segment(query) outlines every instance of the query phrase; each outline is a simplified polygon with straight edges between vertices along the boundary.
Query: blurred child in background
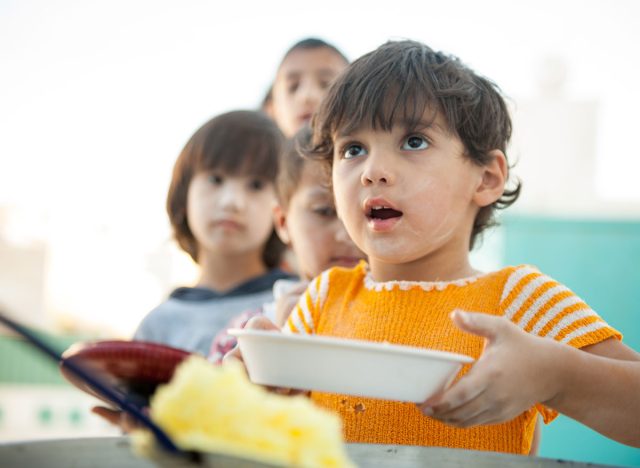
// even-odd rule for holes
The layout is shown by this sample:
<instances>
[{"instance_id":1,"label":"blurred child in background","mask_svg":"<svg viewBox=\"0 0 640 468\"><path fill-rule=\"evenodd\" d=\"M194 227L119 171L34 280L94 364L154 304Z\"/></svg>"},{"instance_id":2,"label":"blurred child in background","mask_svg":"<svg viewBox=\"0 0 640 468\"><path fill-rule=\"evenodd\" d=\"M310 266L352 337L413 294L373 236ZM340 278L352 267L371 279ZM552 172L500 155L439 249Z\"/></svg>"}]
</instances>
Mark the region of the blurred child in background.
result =
<instances>
[{"instance_id":1,"label":"blurred child in background","mask_svg":"<svg viewBox=\"0 0 640 468\"><path fill-rule=\"evenodd\" d=\"M308 123L331 83L348 64L348 58L334 46L319 38L306 38L297 42L287 50L278 67L274 81L262 103L261 109L273 119L287 138L300 140L309 138L311 132L302 130ZM281 316L289 312L298 295L303 291L305 282L313 276L301 271L301 282L296 285L293 280L280 280L274 286L275 302L265 304L265 309L248 310L233 319L227 328L237 328L243 326L250 317L264 313L274 320L276 303L280 304L279 311ZM297 185L303 164L295 147L296 143L292 140L282 159L282 163L289 166L280 175L279 186ZM211 359L216 361L236 344L235 338L222 331L216 339L212 351ZM284 265L289 269L295 269L294 265L299 261L292 250L288 249L285 253ZM282 213L282 208L287 205L290 194L280 193L277 219ZM302 252L302 249L294 249L298 254L314 256L313 252ZM287 235L286 231L280 230L281 237ZM300 237L296 243L303 242Z\"/></svg>"},{"instance_id":2,"label":"blurred child in background","mask_svg":"<svg viewBox=\"0 0 640 468\"><path fill-rule=\"evenodd\" d=\"M274 119L276 123L287 138L292 138L303 126L308 124L313 113L326 93L329 86L348 64L347 57L334 46L319 38L306 38L297 42L286 51L278 67L273 83L263 101L262 110ZM285 253L284 267L291 269L291 265L295 264L292 251L288 249Z\"/></svg>"},{"instance_id":3,"label":"blurred child in background","mask_svg":"<svg viewBox=\"0 0 640 468\"><path fill-rule=\"evenodd\" d=\"M311 279L317 276L325 270L335 266L352 267L365 257L349 238L341 221L337 218L333 196L330 185L330 174L321 162L303 158L298 151L298 146L308 144L311 133L309 127L303 127L294 138L288 142L280 159L278 176L276 182L277 204L274 211L275 225L278 234L285 244L291 247L294 254L300 281L284 280L277 281L274 287L274 302L265 304L263 310L249 311L237 317L229 324L228 328L241 328L253 316L263 314L273 322L283 325L293 307ZM217 362L234 347L237 339L227 334L225 330L215 338L210 359Z\"/></svg>"},{"instance_id":4,"label":"blurred child in background","mask_svg":"<svg viewBox=\"0 0 640 468\"><path fill-rule=\"evenodd\" d=\"M292 138L297 131L308 122L332 82L349 63L346 57L334 46L320 39L314 38L306 38L294 44L285 54L279 66L273 83L262 104L262 108L277 124L287 138Z\"/></svg>"},{"instance_id":5,"label":"blurred child in background","mask_svg":"<svg viewBox=\"0 0 640 468\"><path fill-rule=\"evenodd\" d=\"M205 123L189 140L176 161L167 198L167 210L175 238L182 249L190 255L201 269L196 286L178 288L170 294L169 298L146 316L135 333L134 339L157 342L205 355L209 352L213 338L236 314L272 300L272 288L276 280L289 277L279 267L284 247L274 231L272 212L276 201L274 183L278 170L278 157L282 150L283 137L276 125L260 112L236 111L220 115Z\"/></svg>"}]
</instances>

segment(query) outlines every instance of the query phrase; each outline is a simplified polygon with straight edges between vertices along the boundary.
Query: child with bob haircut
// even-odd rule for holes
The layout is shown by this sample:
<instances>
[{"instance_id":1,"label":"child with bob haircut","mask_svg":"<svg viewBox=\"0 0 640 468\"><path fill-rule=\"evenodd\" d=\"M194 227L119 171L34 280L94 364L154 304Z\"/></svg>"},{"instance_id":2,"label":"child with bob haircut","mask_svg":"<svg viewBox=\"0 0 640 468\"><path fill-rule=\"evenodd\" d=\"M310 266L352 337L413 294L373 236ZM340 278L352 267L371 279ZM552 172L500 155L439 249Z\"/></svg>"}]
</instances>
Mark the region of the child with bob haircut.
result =
<instances>
[{"instance_id":1,"label":"child with bob haircut","mask_svg":"<svg viewBox=\"0 0 640 468\"><path fill-rule=\"evenodd\" d=\"M279 269L284 246L274 231L272 212L275 201L274 181L278 171L278 159L284 140L277 126L264 114L252 111L235 111L220 115L208 121L190 138L176 161L167 197L167 210L177 244L201 267L196 287L181 287L172 292L169 298L146 316L135 333L134 339L157 342L207 355L214 337L234 315L272 300L272 287L276 280L291 277Z\"/></svg>"},{"instance_id":2,"label":"child with bob haircut","mask_svg":"<svg viewBox=\"0 0 640 468\"><path fill-rule=\"evenodd\" d=\"M297 42L286 51L278 67L274 81L262 103L262 110L275 120L277 124L287 138L291 138L305 125L309 123L311 117L333 81L346 67L349 62L342 52L332 45L321 39L310 37Z\"/></svg>"},{"instance_id":3,"label":"child with bob haircut","mask_svg":"<svg viewBox=\"0 0 640 468\"><path fill-rule=\"evenodd\" d=\"M300 280L277 280L274 286L274 301L266 304L261 310L246 312L233 319L227 328L243 328L250 318L263 314L279 326L284 324L291 310L306 287L309 281L334 266L352 267L365 257L353 243L336 213L329 172L323 162L303 158L298 148L309 143L311 136L310 128L306 125L292 139L287 141L279 161L279 171L276 181L277 204L274 209L275 228L280 238L294 253ZM218 361L236 345L235 337L228 335L225 328L215 339L210 358L214 362Z\"/></svg>"},{"instance_id":4,"label":"child with bob haircut","mask_svg":"<svg viewBox=\"0 0 640 468\"><path fill-rule=\"evenodd\" d=\"M538 412L548 423L560 412L622 443L640 447L640 355L621 343L621 336L570 290L529 265L508 267L485 274L470 265L469 251L485 228L493 224L494 210L509 207L517 198L521 187L506 188L509 170L506 151L511 132L511 121L499 88L454 58L414 41L398 41L385 44L354 62L334 83L313 119L313 138L306 153L330 165L338 215L357 246L368 256L368 264L363 262L353 269L333 268L313 280L288 319L285 331L394 343L461 353L476 359L448 389L419 405L315 392L310 392L315 402L342 415L347 442L442 446L527 454L530 450ZM272 328L263 318L247 325L253 328Z\"/></svg>"}]
</instances>

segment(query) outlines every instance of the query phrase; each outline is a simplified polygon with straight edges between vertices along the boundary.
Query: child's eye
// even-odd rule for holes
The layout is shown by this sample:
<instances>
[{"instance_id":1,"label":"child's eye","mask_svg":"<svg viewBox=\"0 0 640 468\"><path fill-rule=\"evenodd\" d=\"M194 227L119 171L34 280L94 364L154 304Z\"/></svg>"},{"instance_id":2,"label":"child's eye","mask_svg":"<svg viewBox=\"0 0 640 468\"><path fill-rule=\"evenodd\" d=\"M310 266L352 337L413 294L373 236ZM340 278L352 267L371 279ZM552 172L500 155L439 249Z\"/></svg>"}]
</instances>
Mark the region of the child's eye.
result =
<instances>
[{"instance_id":1,"label":"child's eye","mask_svg":"<svg viewBox=\"0 0 640 468\"><path fill-rule=\"evenodd\" d=\"M223 182L223 177L217 174L211 174L209 177L209 182L214 185L221 185Z\"/></svg>"},{"instance_id":2,"label":"child's eye","mask_svg":"<svg viewBox=\"0 0 640 468\"><path fill-rule=\"evenodd\" d=\"M255 179L250 181L249 186L251 190L258 191L262 190L265 186L265 181L260 179Z\"/></svg>"},{"instance_id":3,"label":"child's eye","mask_svg":"<svg viewBox=\"0 0 640 468\"><path fill-rule=\"evenodd\" d=\"M364 155L366 154L366 151L364 147L358 144L351 144L347 146L346 146L344 150L343 151L343 155L345 159L349 159Z\"/></svg>"},{"instance_id":4,"label":"child's eye","mask_svg":"<svg viewBox=\"0 0 640 468\"><path fill-rule=\"evenodd\" d=\"M314 207L313 210L314 213L322 217L328 217L326 218L332 217L330 218L336 217L337 214L334 206L330 206L329 205L325 206L322 206Z\"/></svg>"},{"instance_id":5,"label":"child's eye","mask_svg":"<svg viewBox=\"0 0 640 468\"><path fill-rule=\"evenodd\" d=\"M425 138L421 136L415 135L407 137L403 143L402 148L404 150L422 150L428 148L429 144Z\"/></svg>"},{"instance_id":6,"label":"child's eye","mask_svg":"<svg viewBox=\"0 0 640 468\"><path fill-rule=\"evenodd\" d=\"M295 82L290 82L288 85L288 92L291 94L295 93L299 86L299 82L297 81L293 81Z\"/></svg>"}]
</instances>

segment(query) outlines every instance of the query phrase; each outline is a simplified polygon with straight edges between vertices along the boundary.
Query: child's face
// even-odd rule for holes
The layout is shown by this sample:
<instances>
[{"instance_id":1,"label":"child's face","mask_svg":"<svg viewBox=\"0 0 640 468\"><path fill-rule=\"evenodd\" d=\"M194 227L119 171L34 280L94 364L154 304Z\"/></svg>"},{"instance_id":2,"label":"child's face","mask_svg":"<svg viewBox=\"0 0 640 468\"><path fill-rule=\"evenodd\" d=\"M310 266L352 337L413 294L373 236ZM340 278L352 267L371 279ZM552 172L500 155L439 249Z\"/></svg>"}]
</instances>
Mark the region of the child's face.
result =
<instances>
[{"instance_id":1,"label":"child's face","mask_svg":"<svg viewBox=\"0 0 640 468\"><path fill-rule=\"evenodd\" d=\"M347 65L342 57L330 49L325 47L310 49L298 49L291 52L283 61L277 73L273 86L272 102L269 112L285 135L290 139L311 117L332 81Z\"/></svg>"},{"instance_id":2,"label":"child's face","mask_svg":"<svg viewBox=\"0 0 640 468\"><path fill-rule=\"evenodd\" d=\"M187 217L190 228L198 244L199 255L207 253L233 255L249 253L259 251L261 256L264 246L274 228L271 215L275 199L273 184L254 176L232 176L216 171L204 171L196 174L189 185L187 203Z\"/></svg>"},{"instance_id":3,"label":"child's face","mask_svg":"<svg viewBox=\"0 0 640 468\"><path fill-rule=\"evenodd\" d=\"M369 257L372 268L376 262L382 265L413 264L432 265L436 262L453 263L467 256L471 229L478 208L475 193L483 179L483 167L473 163L464 156L464 148L459 138L448 132L442 118L438 116L430 125L411 133L397 125L389 132L364 128L347 135L338 135L334 140L333 179L337 210L353 240Z\"/></svg>"},{"instance_id":4,"label":"child's face","mask_svg":"<svg viewBox=\"0 0 640 468\"><path fill-rule=\"evenodd\" d=\"M300 183L290 199L286 213L280 207L276 207L276 227L281 238L292 247L297 261L300 276L307 280L317 276L323 271L334 266L342 266L351 267L364 257L348 236L341 221L337 218L332 193L328 185L328 176L318 162L305 162Z\"/></svg>"}]
</instances>

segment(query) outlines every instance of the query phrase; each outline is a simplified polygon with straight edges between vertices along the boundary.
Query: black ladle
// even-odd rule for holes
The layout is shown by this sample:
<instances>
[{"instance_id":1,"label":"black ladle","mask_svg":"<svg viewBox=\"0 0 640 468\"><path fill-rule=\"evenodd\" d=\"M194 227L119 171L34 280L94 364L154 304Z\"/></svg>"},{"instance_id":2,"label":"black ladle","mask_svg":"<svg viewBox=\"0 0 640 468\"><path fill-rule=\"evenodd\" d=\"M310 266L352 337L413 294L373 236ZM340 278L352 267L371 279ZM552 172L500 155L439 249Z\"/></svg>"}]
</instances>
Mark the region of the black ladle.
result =
<instances>
[{"instance_id":1,"label":"black ladle","mask_svg":"<svg viewBox=\"0 0 640 468\"><path fill-rule=\"evenodd\" d=\"M157 425L134 403L128 400L126 396L120 393L98 376L74 362L65 360L57 351L25 327L10 319L0 312L0 322L24 338L39 350L56 362L62 365L77 377L86 383L98 393L108 400L117 405L119 409L133 417L138 423L152 432L160 445L167 451L174 454L184 453L176 447L167 434Z\"/></svg>"}]
</instances>

